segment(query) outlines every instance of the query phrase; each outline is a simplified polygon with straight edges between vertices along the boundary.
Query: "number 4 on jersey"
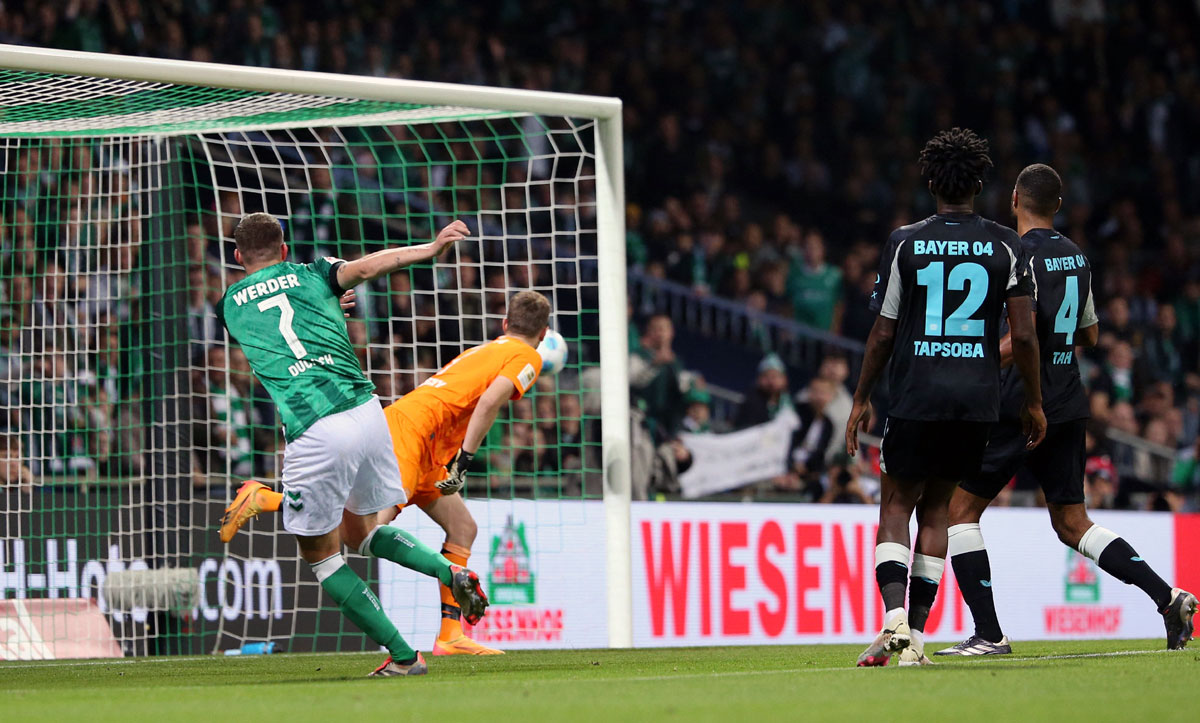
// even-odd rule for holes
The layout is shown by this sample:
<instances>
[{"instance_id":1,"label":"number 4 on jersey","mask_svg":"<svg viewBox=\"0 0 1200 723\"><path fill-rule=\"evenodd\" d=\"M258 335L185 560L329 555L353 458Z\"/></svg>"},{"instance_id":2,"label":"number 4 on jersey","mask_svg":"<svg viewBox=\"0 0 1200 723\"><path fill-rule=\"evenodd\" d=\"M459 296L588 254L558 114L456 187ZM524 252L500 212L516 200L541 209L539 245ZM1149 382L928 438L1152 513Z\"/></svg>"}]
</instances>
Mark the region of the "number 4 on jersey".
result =
<instances>
[{"instance_id":1,"label":"number 4 on jersey","mask_svg":"<svg viewBox=\"0 0 1200 723\"><path fill-rule=\"evenodd\" d=\"M1077 328L1079 309L1078 276L1066 276L1064 297L1055 318L1054 332L1065 334L1067 346L1072 346L1074 334Z\"/></svg>"}]
</instances>

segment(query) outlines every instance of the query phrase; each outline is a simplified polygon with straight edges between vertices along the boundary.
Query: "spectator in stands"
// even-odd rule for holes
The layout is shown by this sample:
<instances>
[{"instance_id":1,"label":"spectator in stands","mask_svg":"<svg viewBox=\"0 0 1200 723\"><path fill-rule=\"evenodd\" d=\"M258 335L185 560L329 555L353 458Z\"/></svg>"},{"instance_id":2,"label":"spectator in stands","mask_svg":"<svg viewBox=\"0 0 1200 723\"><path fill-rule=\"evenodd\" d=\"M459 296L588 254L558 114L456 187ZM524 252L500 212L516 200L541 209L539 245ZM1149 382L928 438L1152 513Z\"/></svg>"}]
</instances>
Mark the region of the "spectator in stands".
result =
<instances>
[{"instance_id":1,"label":"spectator in stands","mask_svg":"<svg viewBox=\"0 0 1200 723\"><path fill-rule=\"evenodd\" d=\"M1106 393L1113 404L1121 402L1131 402L1134 397L1135 388L1134 359L1131 345L1122 338L1112 342L1108 350L1100 378L1095 386Z\"/></svg>"},{"instance_id":2,"label":"spectator in stands","mask_svg":"<svg viewBox=\"0 0 1200 723\"><path fill-rule=\"evenodd\" d=\"M826 467L825 452L834 433L834 426L824 412L834 397L833 383L818 377L809 382L808 393L809 401L796 409L800 424L793 433L788 456L788 473L773 480L776 488L789 491L800 491L810 502L819 499L823 494L821 479Z\"/></svg>"},{"instance_id":3,"label":"spectator in stands","mask_svg":"<svg viewBox=\"0 0 1200 723\"><path fill-rule=\"evenodd\" d=\"M691 433L704 433L712 431L711 426L711 393L706 389L694 386L685 393L684 398L686 409L681 426L683 431Z\"/></svg>"},{"instance_id":4,"label":"spectator in stands","mask_svg":"<svg viewBox=\"0 0 1200 723\"><path fill-rule=\"evenodd\" d=\"M20 436L14 432L3 430L0 435L0 487L11 488L15 487L28 496L33 490L33 473L24 458Z\"/></svg>"},{"instance_id":5,"label":"spectator in stands","mask_svg":"<svg viewBox=\"0 0 1200 723\"><path fill-rule=\"evenodd\" d=\"M788 291L796 320L818 329L828 331L836 328L841 313L842 273L840 269L828 263L825 240L819 230L812 229L804 236L802 257L798 259L793 259L788 284Z\"/></svg>"},{"instance_id":6,"label":"spectator in stands","mask_svg":"<svg viewBox=\"0 0 1200 723\"><path fill-rule=\"evenodd\" d=\"M1174 302L1174 306L1183 356L1183 366L1186 371L1195 372L1200 371L1200 271L1193 270L1187 277L1182 292Z\"/></svg>"},{"instance_id":7,"label":"spectator in stands","mask_svg":"<svg viewBox=\"0 0 1200 723\"><path fill-rule=\"evenodd\" d=\"M1145 379L1169 382L1174 388L1182 388L1184 370L1181 346L1176 321L1175 306L1164 304L1158 307L1154 326L1144 336L1139 360L1145 369Z\"/></svg>"},{"instance_id":8,"label":"spectator in stands","mask_svg":"<svg viewBox=\"0 0 1200 723\"><path fill-rule=\"evenodd\" d=\"M670 439L678 428L683 413L682 364L673 350L674 325L670 317L664 314L656 314L646 321L641 341L641 350L630 358L630 380L635 398L645 411L647 426L656 440L663 441Z\"/></svg>"},{"instance_id":9,"label":"spectator in stands","mask_svg":"<svg viewBox=\"0 0 1200 723\"><path fill-rule=\"evenodd\" d=\"M2 307L0 311L0 406L9 407L16 399L14 386L20 383L23 377L24 363L20 341L21 329L10 307Z\"/></svg>"},{"instance_id":10,"label":"spectator in stands","mask_svg":"<svg viewBox=\"0 0 1200 723\"><path fill-rule=\"evenodd\" d=\"M741 429L770 421L782 412L793 410L793 405L789 395L789 386L786 368L783 362L777 354L769 353L759 362L755 384L753 388L747 392L743 401L739 408L734 424L735 428Z\"/></svg>"},{"instance_id":11,"label":"spectator in stands","mask_svg":"<svg viewBox=\"0 0 1200 723\"><path fill-rule=\"evenodd\" d=\"M824 356L816 376L829 382L833 390L833 396L824 409L825 414L833 424L834 430L844 430L853 405L853 397L846 385L850 373L848 360L843 352L830 352ZM837 452L844 449L844 441L838 433L831 438L826 455L829 459ZM796 401L798 406L809 402L809 387L796 394Z\"/></svg>"},{"instance_id":12,"label":"spectator in stands","mask_svg":"<svg viewBox=\"0 0 1200 723\"><path fill-rule=\"evenodd\" d=\"M1170 487L1183 495L1193 495L1200 486L1200 436L1191 445L1183 448L1178 452L1171 471L1170 482ZM1193 502L1189 511L1196 511L1197 505Z\"/></svg>"},{"instance_id":13,"label":"spectator in stands","mask_svg":"<svg viewBox=\"0 0 1200 723\"><path fill-rule=\"evenodd\" d=\"M230 372L227 379L227 355L223 346L212 346L206 355L208 404L206 417L209 425L208 444L213 462L209 469L209 474L223 474L228 470L236 476L247 477L253 475L254 443L252 434L253 412L253 401L243 396L233 382L234 373Z\"/></svg>"},{"instance_id":14,"label":"spectator in stands","mask_svg":"<svg viewBox=\"0 0 1200 723\"><path fill-rule=\"evenodd\" d=\"M90 456L91 448L88 420L81 398L80 370L72 362L75 357L51 348L45 350L33 364L33 378L25 384L22 394L25 418L24 428L31 431L31 443L30 455L34 472L41 475L65 475L86 474L95 470L95 460Z\"/></svg>"},{"instance_id":15,"label":"spectator in stands","mask_svg":"<svg viewBox=\"0 0 1200 723\"><path fill-rule=\"evenodd\" d=\"M42 277L35 283L30 327L41 332L34 341L37 348L55 347L73 349L78 347L77 331L79 327L79 319L76 310L74 280L65 273L56 261L51 260L44 265Z\"/></svg>"},{"instance_id":16,"label":"spectator in stands","mask_svg":"<svg viewBox=\"0 0 1200 723\"><path fill-rule=\"evenodd\" d=\"M1112 509L1115 505L1117 487L1116 483L1117 477L1116 467L1106 457L1094 457L1088 459L1085 469L1085 496L1087 509Z\"/></svg>"},{"instance_id":17,"label":"spectator in stands","mask_svg":"<svg viewBox=\"0 0 1200 723\"><path fill-rule=\"evenodd\" d=\"M865 490L861 477L862 462L842 451L832 457L826 478L825 490L818 502L829 504L871 504L875 502Z\"/></svg>"}]
</instances>

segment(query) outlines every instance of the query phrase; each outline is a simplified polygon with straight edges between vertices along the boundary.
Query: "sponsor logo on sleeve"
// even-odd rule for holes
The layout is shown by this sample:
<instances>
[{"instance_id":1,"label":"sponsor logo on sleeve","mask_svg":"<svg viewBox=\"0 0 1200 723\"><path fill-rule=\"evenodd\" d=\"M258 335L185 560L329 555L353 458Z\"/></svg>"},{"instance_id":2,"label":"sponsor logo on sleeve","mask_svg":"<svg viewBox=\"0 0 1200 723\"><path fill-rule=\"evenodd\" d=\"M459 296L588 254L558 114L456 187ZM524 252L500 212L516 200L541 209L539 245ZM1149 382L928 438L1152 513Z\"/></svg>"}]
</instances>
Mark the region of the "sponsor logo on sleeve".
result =
<instances>
[{"instance_id":1,"label":"sponsor logo on sleeve","mask_svg":"<svg viewBox=\"0 0 1200 723\"><path fill-rule=\"evenodd\" d=\"M518 375L518 381L523 392L529 388L535 380L537 373L532 364L526 364L525 366Z\"/></svg>"}]
</instances>

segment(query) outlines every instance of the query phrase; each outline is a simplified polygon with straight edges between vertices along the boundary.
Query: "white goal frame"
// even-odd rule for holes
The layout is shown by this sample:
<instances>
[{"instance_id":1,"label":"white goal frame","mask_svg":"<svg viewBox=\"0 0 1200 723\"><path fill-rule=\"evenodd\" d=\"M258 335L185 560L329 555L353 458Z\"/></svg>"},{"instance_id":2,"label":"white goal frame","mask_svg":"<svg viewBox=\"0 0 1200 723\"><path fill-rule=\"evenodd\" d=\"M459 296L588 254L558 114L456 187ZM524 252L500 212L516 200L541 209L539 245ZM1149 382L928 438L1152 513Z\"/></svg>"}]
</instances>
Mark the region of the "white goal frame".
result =
<instances>
[{"instance_id":1,"label":"white goal frame","mask_svg":"<svg viewBox=\"0 0 1200 723\"><path fill-rule=\"evenodd\" d=\"M72 75L267 92L277 92L429 105L458 106L489 110L596 119L595 142L600 362L603 371L601 397L603 490L606 521L606 570L609 647L632 648L631 484L624 202L622 102L619 98L326 73L261 68L4 45L0 45L0 68Z\"/></svg>"}]
</instances>

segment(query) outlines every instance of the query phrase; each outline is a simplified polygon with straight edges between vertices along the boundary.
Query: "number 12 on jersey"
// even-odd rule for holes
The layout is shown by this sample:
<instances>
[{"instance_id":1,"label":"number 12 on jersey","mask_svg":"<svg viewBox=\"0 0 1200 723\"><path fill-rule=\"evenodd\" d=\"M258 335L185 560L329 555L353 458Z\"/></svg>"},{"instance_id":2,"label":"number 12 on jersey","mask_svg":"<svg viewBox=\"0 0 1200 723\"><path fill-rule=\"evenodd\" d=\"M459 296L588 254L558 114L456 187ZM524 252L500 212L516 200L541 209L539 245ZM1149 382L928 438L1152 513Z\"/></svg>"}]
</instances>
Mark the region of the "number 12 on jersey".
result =
<instances>
[{"instance_id":1,"label":"number 12 on jersey","mask_svg":"<svg viewBox=\"0 0 1200 723\"><path fill-rule=\"evenodd\" d=\"M273 308L279 308L281 313L279 323L279 330L290 349L297 359L303 359L307 354L307 350L294 331L293 326L294 311L286 294L281 293L257 303L257 307L261 312Z\"/></svg>"},{"instance_id":2,"label":"number 12 on jersey","mask_svg":"<svg viewBox=\"0 0 1200 723\"><path fill-rule=\"evenodd\" d=\"M952 268L947 279L942 261L936 261L917 271L917 284L926 287L926 310L923 330L926 336L957 336L984 337L985 320L972 318L985 301L988 284L987 270L980 264L971 262L961 263ZM958 291L967 290L967 296L957 308L944 320L944 289Z\"/></svg>"}]
</instances>

